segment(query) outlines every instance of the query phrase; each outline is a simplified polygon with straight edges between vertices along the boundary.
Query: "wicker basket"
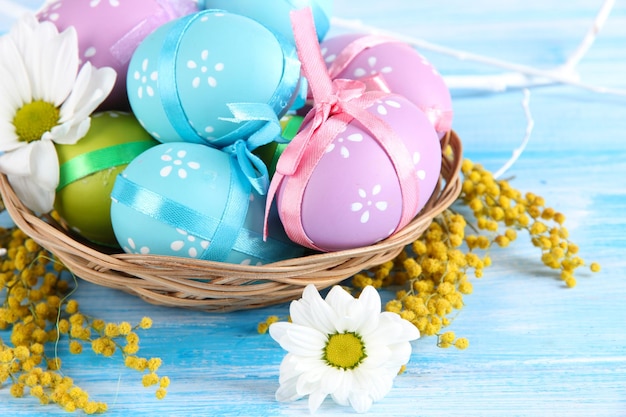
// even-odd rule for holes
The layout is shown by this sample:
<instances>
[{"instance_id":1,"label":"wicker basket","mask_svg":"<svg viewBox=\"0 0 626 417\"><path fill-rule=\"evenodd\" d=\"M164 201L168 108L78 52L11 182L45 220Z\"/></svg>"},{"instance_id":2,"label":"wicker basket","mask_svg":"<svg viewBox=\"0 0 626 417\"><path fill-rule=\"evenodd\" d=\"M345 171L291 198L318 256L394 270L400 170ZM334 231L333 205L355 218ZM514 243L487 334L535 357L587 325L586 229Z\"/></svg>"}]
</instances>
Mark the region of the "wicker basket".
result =
<instances>
[{"instance_id":1,"label":"wicker basket","mask_svg":"<svg viewBox=\"0 0 626 417\"><path fill-rule=\"evenodd\" d=\"M134 294L153 304L222 312L261 307L298 298L307 284L313 283L320 289L336 284L360 271L380 264L394 258L405 246L418 238L430 224L434 218L452 204L460 192L461 186L459 175L462 156L461 141L455 133L451 132L442 141L442 149L449 145L453 151L448 156L444 153L441 177L435 193L415 219L399 232L375 245L349 250L311 255L260 266L242 265L154 255L110 254L81 240L52 220L38 217L25 207L13 192L5 175L0 175L0 192L7 210L17 226L39 244L57 256L73 274L89 282Z\"/></svg>"}]
</instances>

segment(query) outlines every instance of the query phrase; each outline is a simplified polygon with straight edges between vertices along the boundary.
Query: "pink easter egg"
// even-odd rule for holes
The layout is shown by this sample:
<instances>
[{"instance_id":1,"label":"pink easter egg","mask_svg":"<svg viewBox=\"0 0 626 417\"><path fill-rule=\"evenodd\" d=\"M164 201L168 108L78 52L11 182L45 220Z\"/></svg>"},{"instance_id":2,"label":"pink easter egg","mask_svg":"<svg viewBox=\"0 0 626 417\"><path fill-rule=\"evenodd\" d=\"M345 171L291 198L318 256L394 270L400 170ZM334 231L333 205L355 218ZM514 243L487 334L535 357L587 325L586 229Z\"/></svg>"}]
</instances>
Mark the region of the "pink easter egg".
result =
<instances>
[{"instance_id":1,"label":"pink easter egg","mask_svg":"<svg viewBox=\"0 0 626 417\"><path fill-rule=\"evenodd\" d=\"M390 91L404 96L426 113L441 138L451 129L452 117L452 105L450 93L442 77L434 67L416 50L409 45L389 38L358 34L346 34L327 39L321 43L321 50L333 78L361 79L376 75L381 74ZM333 65L338 72L333 72Z\"/></svg>"},{"instance_id":2,"label":"pink easter egg","mask_svg":"<svg viewBox=\"0 0 626 417\"><path fill-rule=\"evenodd\" d=\"M317 248L327 251L334 251L366 246L386 238L406 224L400 224L403 201L399 179L391 160L382 147L358 121L352 121L334 139L328 147L308 180L302 199L301 210L302 225L307 237ZM416 214L421 210L431 196L439 179L441 167L441 145L437 134L425 113L401 95L389 94L368 108L368 112L385 121L402 141L412 160L415 168L410 174L417 175L419 188L417 192L419 197ZM277 191L277 208L289 237L295 239L283 215L284 206L293 197L285 193L285 180Z\"/></svg>"},{"instance_id":3,"label":"pink easter egg","mask_svg":"<svg viewBox=\"0 0 626 417\"><path fill-rule=\"evenodd\" d=\"M144 38L158 27L171 20L198 10L194 0L59 0L49 4L38 13L39 21L52 21L61 32L71 26L76 29L79 45L79 56L82 63L89 62L96 67L110 67L117 71L117 79L112 92L99 109L126 110L130 108L126 94L126 76L130 59L137 46Z\"/></svg>"}]
</instances>

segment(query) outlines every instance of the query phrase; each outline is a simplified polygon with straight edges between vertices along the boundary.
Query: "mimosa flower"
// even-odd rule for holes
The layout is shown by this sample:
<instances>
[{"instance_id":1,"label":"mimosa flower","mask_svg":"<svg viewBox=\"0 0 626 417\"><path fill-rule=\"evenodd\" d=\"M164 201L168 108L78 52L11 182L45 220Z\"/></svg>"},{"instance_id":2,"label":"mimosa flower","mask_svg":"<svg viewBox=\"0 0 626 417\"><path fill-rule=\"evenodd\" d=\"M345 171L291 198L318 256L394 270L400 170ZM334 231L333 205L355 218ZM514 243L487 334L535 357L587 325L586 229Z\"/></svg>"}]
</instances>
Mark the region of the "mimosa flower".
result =
<instances>
[{"instance_id":1,"label":"mimosa flower","mask_svg":"<svg viewBox=\"0 0 626 417\"><path fill-rule=\"evenodd\" d=\"M59 180L59 164L54 144L74 144L86 134L90 126L90 114L101 104L111 91L116 77L115 71L110 68L97 69L86 63L78 72L79 60L77 34L72 27L60 33L51 22L39 23L33 15L25 15L8 34L0 38L0 162L0 171L5 174L17 195L26 206L35 212L46 213L52 209L56 190Z\"/></svg>"},{"instance_id":2,"label":"mimosa flower","mask_svg":"<svg viewBox=\"0 0 626 417\"><path fill-rule=\"evenodd\" d=\"M293 401L308 395L308 404L311 412L315 412L329 394L337 404L351 406L358 412L366 412L375 401L382 399L391 389L394 378L410 358L412 348L410 341L419 338L419 332L415 326L395 313L381 311L381 301L378 293L371 285L365 288L357 300L339 286L332 287L324 301L313 285L308 285L304 290L302 298L291 303L290 310L291 322L275 322L269 327L270 335L288 352L280 366L279 388L276 393L277 401Z\"/></svg>"}]
</instances>

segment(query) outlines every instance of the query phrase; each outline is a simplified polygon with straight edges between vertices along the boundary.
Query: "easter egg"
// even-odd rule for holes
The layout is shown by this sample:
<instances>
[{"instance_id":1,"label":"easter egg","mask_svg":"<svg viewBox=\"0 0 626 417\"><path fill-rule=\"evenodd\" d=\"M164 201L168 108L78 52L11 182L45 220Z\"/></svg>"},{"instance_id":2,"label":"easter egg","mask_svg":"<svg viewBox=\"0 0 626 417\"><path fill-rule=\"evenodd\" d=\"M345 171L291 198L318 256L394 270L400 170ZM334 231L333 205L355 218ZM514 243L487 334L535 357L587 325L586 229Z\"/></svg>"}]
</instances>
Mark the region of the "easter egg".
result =
<instances>
[{"instance_id":1,"label":"easter egg","mask_svg":"<svg viewBox=\"0 0 626 417\"><path fill-rule=\"evenodd\" d=\"M355 248L369 245L388 237L396 230L404 226L401 222L403 199L399 175L396 171L389 156L368 130L354 119L329 143L307 181L301 178L305 182L301 201L300 222L310 247L331 251ZM441 167L441 150L439 138L426 115L407 99L399 95L389 94L366 109L369 113L387 123L405 147L399 152L407 152L413 164L410 171L401 174L417 176L417 203L411 217L415 216L431 197L439 179ZM276 196L278 212L289 237L302 244L296 231L292 230L290 217L285 216L298 201L287 187L292 178L286 177L279 186Z\"/></svg>"},{"instance_id":2,"label":"easter egg","mask_svg":"<svg viewBox=\"0 0 626 417\"><path fill-rule=\"evenodd\" d=\"M129 108L126 92L126 75L129 62L133 52L141 40L155 29L170 20L198 10L193 0L58 0L47 5L37 14L40 21L52 21L61 32L71 26L77 30L80 62L89 62L96 67L110 67L117 71L117 80L111 93L100 109L125 110Z\"/></svg>"},{"instance_id":3,"label":"easter egg","mask_svg":"<svg viewBox=\"0 0 626 417\"><path fill-rule=\"evenodd\" d=\"M293 32L290 21L289 14L290 11L298 8L311 7L317 34L320 41L324 38L330 27L330 18L332 14L332 0L301 0L297 1L289 0L250 1L246 0L199 0L199 7L207 9L221 9L253 18L284 38L293 41Z\"/></svg>"},{"instance_id":4,"label":"easter egg","mask_svg":"<svg viewBox=\"0 0 626 417\"><path fill-rule=\"evenodd\" d=\"M255 132L266 122L270 113L274 119L279 118L286 112L299 93L300 65L293 46L280 40L268 29L254 20L244 16L215 10L205 10L179 19L164 25L150 35L140 44L132 58L127 79L129 99L132 109L145 128L158 140L165 143L182 141L205 144L221 148ZM238 103L246 103L258 107L258 113L251 111L238 120L231 107Z\"/></svg>"},{"instance_id":5,"label":"easter egg","mask_svg":"<svg viewBox=\"0 0 626 417\"><path fill-rule=\"evenodd\" d=\"M136 157L117 178L111 196L111 218L116 237L121 247L128 253L167 255L233 263L254 264L267 263L286 258L300 256L305 249L290 242L284 233L278 219L271 224L268 241L263 241L263 229L265 197L251 191L234 158L225 152L208 146L184 142L160 144Z\"/></svg>"},{"instance_id":6,"label":"easter egg","mask_svg":"<svg viewBox=\"0 0 626 417\"><path fill-rule=\"evenodd\" d=\"M390 92L402 95L408 99L427 114L441 138L451 129L453 111L450 93L441 75L420 53L408 44L388 38L358 34L344 34L325 40L320 46L332 78L361 79L381 74Z\"/></svg>"},{"instance_id":7,"label":"easter egg","mask_svg":"<svg viewBox=\"0 0 626 417\"><path fill-rule=\"evenodd\" d=\"M74 145L63 145L55 144L60 166L60 181L55 198L54 207L62 219L72 230L93 242L110 246L116 246L116 239L112 228L110 216L110 194L117 176L131 160L148 148L158 144L139 124L132 114L108 111L93 115L88 133Z\"/></svg>"}]
</instances>

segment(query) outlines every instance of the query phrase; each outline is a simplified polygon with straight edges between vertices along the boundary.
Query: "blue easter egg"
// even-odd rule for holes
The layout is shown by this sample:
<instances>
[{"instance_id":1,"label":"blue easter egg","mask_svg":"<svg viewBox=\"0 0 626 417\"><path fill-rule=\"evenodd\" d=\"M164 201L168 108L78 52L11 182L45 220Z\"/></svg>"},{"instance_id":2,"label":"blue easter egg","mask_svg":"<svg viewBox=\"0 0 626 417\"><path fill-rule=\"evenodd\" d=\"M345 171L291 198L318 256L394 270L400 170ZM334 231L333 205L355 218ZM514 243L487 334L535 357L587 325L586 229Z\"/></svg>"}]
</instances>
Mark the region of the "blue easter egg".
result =
<instances>
[{"instance_id":1,"label":"blue easter egg","mask_svg":"<svg viewBox=\"0 0 626 417\"><path fill-rule=\"evenodd\" d=\"M300 66L294 46L278 37L258 22L247 17L218 10L204 10L167 23L146 37L136 50L130 62L127 83L129 100L134 114L148 132L163 143L184 141L205 144L220 148L231 144L256 132L266 122L253 116L248 120L236 120L229 104L252 103L261 105L270 113L280 118L289 109L300 89Z\"/></svg>"},{"instance_id":2,"label":"blue easter egg","mask_svg":"<svg viewBox=\"0 0 626 417\"><path fill-rule=\"evenodd\" d=\"M262 234L266 198L251 190L233 157L221 150L198 144L181 142L157 145L136 157L117 178L111 194L111 220L116 238L126 253L167 255L242 264L262 264L300 256L304 253L304 249L288 240L277 218L271 219L270 237L264 242Z\"/></svg>"},{"instance_id":3,"label":"blue easter egg","mask_svg":"<svg viewBox=\"0 0 626 417\"><path fill-rule=\"evenodd\" d=\"M332 0L272 0L260 1L238 0L201 0L197 3L201 9L221 9L253 18L284 38L289 39L293 42L293 33L289 13L290 11L306 7L311 7L319 42L323 40L330 27L330 20L332 13Z\"/></svg>"}]
</instances>

